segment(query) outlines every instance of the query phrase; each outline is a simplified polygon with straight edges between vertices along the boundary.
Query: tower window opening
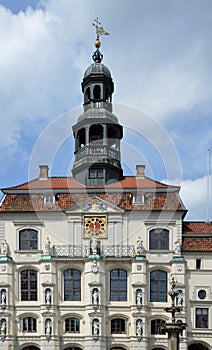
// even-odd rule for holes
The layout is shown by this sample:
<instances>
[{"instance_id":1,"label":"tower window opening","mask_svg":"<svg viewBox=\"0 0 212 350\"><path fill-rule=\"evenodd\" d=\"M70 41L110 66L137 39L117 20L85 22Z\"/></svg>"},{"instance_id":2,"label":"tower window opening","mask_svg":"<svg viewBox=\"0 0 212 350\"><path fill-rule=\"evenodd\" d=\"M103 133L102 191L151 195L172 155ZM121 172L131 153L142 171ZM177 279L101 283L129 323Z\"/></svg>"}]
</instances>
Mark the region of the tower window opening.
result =
<instances>
[{"instance_id":1,"label":"tower window opening","mask_svg":"<svg viewBox=\"0 0 212 350\"><path fill-rule=\"evenodd\" d=\"M90 88L87 88L84 95L84 103L88 103L90 100Z\"/></svg>"},{"instance_id":2,"label":"tower window opening","mask_svg":"<svg viewBox=\"0 0 212 350\"><path fill-rule=\"evenodd\" d=\"M98 125L94 124L96 125L92 125L90 129L90 133L89 142L95 144L103 144L103 129L102 125Z\"/></svg>"},{"instance_id":3,"label":"tower window opening","mask_svg":"<svg viewBox=\"0 0 212 350\"><path fill-rule=\"evenodd\" d=\"M111 97L108 89L106 86L105 91L105 101L109 103L111 103Z\"/></svg>"},{"instance_id":4,"label":"tower window opening","mask_svg":"<svg viewBox=\"0 0 212 350\"><path fill-rule=\"evenodd\" d=\"M101 93L101 89L100 85L95 85L93 91L94 100L100 100Z\"/></svg>"},{"instance_id":5,"label":"tower window opening","mask_svg":"<svg viewBox=\"0 0 212 350\"><path fill-rule=\"evenodd\" d=\"M78 145L79 149L85 146L85 130L84 128L80 130L79 131L77 135Z\"/></svg>"}]
</instances>

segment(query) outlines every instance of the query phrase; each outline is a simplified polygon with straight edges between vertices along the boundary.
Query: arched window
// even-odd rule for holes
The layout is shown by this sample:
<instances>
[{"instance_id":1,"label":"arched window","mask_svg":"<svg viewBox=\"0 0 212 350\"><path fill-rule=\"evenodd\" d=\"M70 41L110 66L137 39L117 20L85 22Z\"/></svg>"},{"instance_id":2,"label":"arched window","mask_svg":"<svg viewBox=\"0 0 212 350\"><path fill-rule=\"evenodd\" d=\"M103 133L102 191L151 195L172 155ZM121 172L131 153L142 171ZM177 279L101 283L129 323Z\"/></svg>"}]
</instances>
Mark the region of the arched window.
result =
<instances>
[{"instance_id":1,"label":"arched window","mask_svg":"<svg viewBox=\"0 0 212 350\"><path fill-rule=\"evenodd\" d=\"M154 229L150 231L149 236L149 246L151 250L168 250L169 248L169 232L168 230L159 228L160 229Z\"/></svg>"},{"instance_id":2,"label":"arched window","mask_svg":"<svg viewBox=\"0 0 212 350\"><path fill-rule=\"evenodd\" d=\"M21 301L36 301L37 299L37 272L34 270L29 269L21 272Z\"/></svg>"},{"instance_id":3,"label":"arched window","mask_svg":"<svg viewBox=\"0 0 212 350\"><path fill-rule=\"evenodd\" d=\"M34 333L37 332L37 319L33 317L25 317L24 319L23 317L22 324L22 332L30 333Z\"/></svg>"},{"instance_id":4,"label":"arched window","mask_svg":"<svg viewBox=\"0 0 212 350\"><path fill-rule=\"evenodd\" d=\"M113 301L127 301L127 271L120 269L115 269L110 272L110 300Z\"/></svg>"},{"instance_id":5,"label":"arched window","mask_svg":"<svg viewBox=\"0 0 212 350\"><path fill-rule=\"evenodd\" d=\"M89 132L89 143L96 144L94 145L98 144L102 144L103 142L103 126L99 124L95 124L91 126ZM97 155L96 153L95 155Z\"/></svg>"},{"instance_id":6,"label":"arched window","mask_svg":"<svg viewBox=\"0 0 212 350\"><path fill-rule=\"evenodd\" d=\"M26 347L22 350L40 350L38 347L34 346L28 346L30 347Z\"/></svg>"},{"instance_id":7,"label":"arched window","mask_svg":"<svg viewBox=\"0 0 212 350\"><path fill-rule=\"evenodd\" d=\"M155 270L150 273L150 301L153 302L166 302L167 300L167 274L165 271L159 270Z\"/></svg>"},{"instance_id":8,"label":"arched window","mask_svg":"<svg viewBox=\"0 0 212 350\"><path fill-rule=\"evenodd\" d=\"M111 334L125 334L126 332L126 321L124 319L120 318L115 318L117 319L112 319L111 322Z\"/></svg>"},{"instance_id":9,"label":"arched window","mask_svg":"<svg viewBox=\"0 0 212 350\"><path fill-rule=\"evenodd\" d=\"M38 248L38 233L36 230L32 229L24 229L20 231L19 232L19 250L37 250Z\"/></svg>"},{"instance_id":10,"label":"arched window","mask_svg":"<svg viewBox=\"0 0 212 350\"><path fill-rule=\"evenodd\" d=\"M86 103L90 101L90 88L88 87L85 92L84 97L84 103Z\"/></svg>"},{"instance_id":11,"label":"arched window","mask_svg":"<svg viewBox=\"0 0 212 350\"><path fill-rule=\"evenodd\" d=\"M151 334L155 335L158 334L162 335L166 334L164 330L162 328L161 330L162 320L160 319L155 319L151 321Z\"/></svg>"},{"instance_id":12,"label":"arched window","mask_svg":"<svg viewBox=\"0 0 212 350\"><path fill-rule=\"evenodd\" d=\"M67 301L80 301L81 299L81 272L78 270L70 269L64 271L64 300Z\"/></svg>"},{"instance_id":13,"label":"arched window","mask_svg":"<svg viewBox=\"0 0 212 350\"><path fill-rule=\"evenodd\" d=\"M101 89L100 85L95 85L93 91L94 100L100 100L101 90Z\"/></svg>"},{"instance_id":14,"label":"arched window","mask_svg":"<svg viewBox=\"0 0 212 350\"><path fill-rule=\"evenodd\" d=\"M80 320L77 318L72 318L74 317L65 319L65 333L80 333Z\"/></svg>"}]
</instances>

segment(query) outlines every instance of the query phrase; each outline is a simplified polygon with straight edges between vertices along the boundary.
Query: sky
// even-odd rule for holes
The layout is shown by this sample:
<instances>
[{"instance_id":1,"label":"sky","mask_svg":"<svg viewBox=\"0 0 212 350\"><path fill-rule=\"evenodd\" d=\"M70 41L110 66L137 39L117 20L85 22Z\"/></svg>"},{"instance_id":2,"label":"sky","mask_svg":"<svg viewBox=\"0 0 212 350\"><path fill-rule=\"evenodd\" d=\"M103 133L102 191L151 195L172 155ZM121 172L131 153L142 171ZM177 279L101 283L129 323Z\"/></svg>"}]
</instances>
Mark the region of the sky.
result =
<instances>
[{"instance_id":1,"label":"sky","mask_svg":"<svg viewBox=\"0 0 212 350\"><path fill-rule=\"evenodd\" d=\"M171 0L108 0L103 2L82 0L0 0L0 142L0 188L21 184L39 175L38 164L49 164L51 176L70 176L73 162L73 144L72 127L81 112L82 101L81 82L85 69L92 63L93 43L95 39L95 28L91 25L97 16L110 36L101 36L101 51L104 56L103 63L110 69L115 83L114 110L124 128L124 138L122 142L122 158L125 175L133 175L137 164L145 164L147 175L157 180L182 186L180 193L186 207L189 211L186 220L212 220L212 173L211 169L212 135L212 0L189 0L185 1Z\"/></svg>"}]
</instances>

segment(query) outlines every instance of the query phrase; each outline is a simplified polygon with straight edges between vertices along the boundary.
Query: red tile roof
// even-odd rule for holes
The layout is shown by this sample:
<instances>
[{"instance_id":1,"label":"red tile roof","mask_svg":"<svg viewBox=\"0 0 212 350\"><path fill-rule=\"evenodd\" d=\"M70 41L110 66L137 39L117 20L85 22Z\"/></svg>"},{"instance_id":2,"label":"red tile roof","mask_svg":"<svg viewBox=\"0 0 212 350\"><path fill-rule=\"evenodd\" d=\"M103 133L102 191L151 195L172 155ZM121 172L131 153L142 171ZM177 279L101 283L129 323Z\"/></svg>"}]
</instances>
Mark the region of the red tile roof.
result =
<instances>
[{"instance_id":1,"label":"red tile roof","mask_svg":"<svg viewBox=\"0 0 212 350\"><path fill-rule=\"evenodd\" d=\"M18 186L2 189L6 195L0 208L0 211L57 211L63 210L83 201L92 195L98 194L98 196L125 210L130 210L134 209L139 210L185 210L185 209L178 195L179 187L167 185L148 178L138 178L134 176L126 176L120 181L108 185L104 187L87 187L77 182L71 177L53 177L46 179L36 179ZM44 197L45 191L53 191L56 196L56 200L54 205L44 205ZM134 192L139 189L144 191L145 195L144 205L134 203L133 198Z\"/></svg>"},{"instance_id":2,"label":"red tile roof","mask_svg":"<svg viewBox=\"0 0 212 350\"><path fill-rule=\"evenodd\" d=\"M3 193L7 193L7 191L25 190L29 190L60 189L65 189L69 190L72 189L95 188L102 188L101 186L97 187L87 187L77 182L71 177L51 177L46 180L42 179L36 179L31 181L14 187L6 188L2 189ZM113 189L120 188L129 189L138 188L142 189L153 188L164 188L164 189L168 188L179 189L175 186L170 186L151 179L146 177L142 179L134 176L126 176L120 181L104 186L104 188Z\"/></svg>"},{"instance_id":3,"label":"red tile roof","mask_svg":"<svg viewBox=\"0 0 212 350\"><path fill-rule=\"evenodd\" d=\"M212 251L212 222L196 222L192 221L194 222L184 222L183 225L183 251L194 251L198 252L199 251L208 252Z\"/></svg>"},{"instance_id":4,"label":"red tile roof","mask_svg":"<svg viewBox=\"0 0 212 350\"><path fill-rule=\"evenodd\" d=\"M88 194L84 192L74 193L57 193L56 198L55 204L51 205L44 205L44 197L42 193L15 193L7 194L0 208L0 212L4 212L31 211L58 211L63 210L70 208L79 203L83 202L91 196L96 195L95 191ZM108 201L117 206L125 210L149 210L147 211L156 210L169 210L173 211L178 210L185 210L181 203L176 193L166 192L150 192L146 194L144 204L133 204L133 196L131 192L124 193L110 192L108 193L102 192L97 194L101 198Z\"/></svg>"},{"instance_id":5,"label":"red tile roof","mask_svg":"<svg viewBox=\"0 0 212 350\"><path fill-rule=\"evenodd\" d=\"M196 221L188 222L185 221L183 224L183 233L186 234L193 234L191 235L198 234L207 234L211 233L212 235L212 222L200 222Z\"/></svg>"}]
</instances>

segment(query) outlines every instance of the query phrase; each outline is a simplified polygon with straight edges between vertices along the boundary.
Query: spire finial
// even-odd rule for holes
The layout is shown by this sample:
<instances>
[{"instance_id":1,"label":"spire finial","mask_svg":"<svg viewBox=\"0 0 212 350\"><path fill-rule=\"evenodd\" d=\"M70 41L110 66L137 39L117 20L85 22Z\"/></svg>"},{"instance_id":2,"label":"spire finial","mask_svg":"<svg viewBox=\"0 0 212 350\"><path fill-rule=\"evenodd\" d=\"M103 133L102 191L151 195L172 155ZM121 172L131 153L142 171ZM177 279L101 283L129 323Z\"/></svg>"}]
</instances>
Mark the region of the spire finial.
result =
<instances>
[{"instance_id":1,"label":"spire finial","mask_svg":"<svg viewBox=\"0 0 212 350\"><path fill-rule=\"evenodd\" d=\"M94 25L96 29L96 41L94 43L95 48L96 46L96 51L94 53L92 57L95 63L101 63L102 59L103 59L103 55L100 53L99 49L101 45L99 38L102 35L110 35L109 33L105 31L103 27L101 26L101 22L99 22L98 16L94 21L93 23L93 27Z\"/></svg>"}]
</instances>

